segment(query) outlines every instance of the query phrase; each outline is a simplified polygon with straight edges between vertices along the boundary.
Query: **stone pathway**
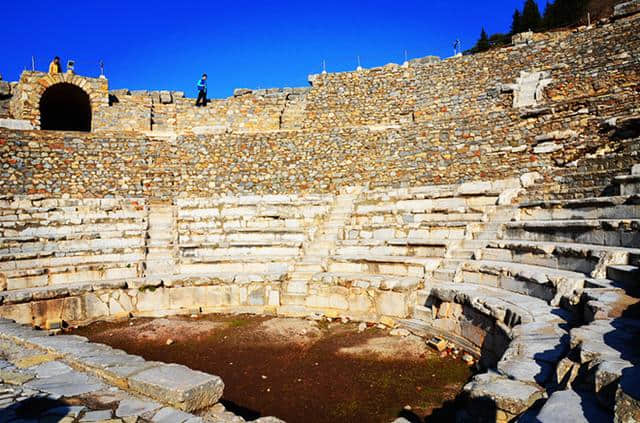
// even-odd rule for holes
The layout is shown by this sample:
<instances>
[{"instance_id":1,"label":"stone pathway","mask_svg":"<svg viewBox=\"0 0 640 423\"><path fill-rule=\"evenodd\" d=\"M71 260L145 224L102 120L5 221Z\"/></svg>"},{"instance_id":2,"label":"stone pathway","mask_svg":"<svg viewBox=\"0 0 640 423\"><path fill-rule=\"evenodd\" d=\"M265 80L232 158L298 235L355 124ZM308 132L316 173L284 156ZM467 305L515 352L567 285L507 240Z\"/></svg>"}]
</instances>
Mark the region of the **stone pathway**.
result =
<instances>
[{"instance_id":1,"label":"stone pathway","mask_svg":"<svg viewBox=\"0 0 640 423\"><path fill-rule=\"evenodd\" d=\"M243 423L243 419L228 411L219 403L201 410L198 415L183 411L143 395L126 391L89 371L79 370L84 359L78 359L72 363L60 354L33 347L13 339L8 335L9 331L30 333L42 340L66 342L78 337L65 336L47 337L44 332L32 330L5 320L0 320L1 327L0 334L0 423L71 423L75 422L174 423ZM180 380L172 377L171 370L175 365L158 365L162 363L146 363L157 365L148 369L155 372L139 372L149 380L147 386L161 387L165 381L179 388ZM277 423L283 421L270 417L254 420L261 423ZM87 346L108 347L86 342ZM168 396L165 401L176 400L175 394L171 400ZM195 392L195 396L204 394ZM132 357L125 354L123 358Z\"/></svg>"}]
</instances>

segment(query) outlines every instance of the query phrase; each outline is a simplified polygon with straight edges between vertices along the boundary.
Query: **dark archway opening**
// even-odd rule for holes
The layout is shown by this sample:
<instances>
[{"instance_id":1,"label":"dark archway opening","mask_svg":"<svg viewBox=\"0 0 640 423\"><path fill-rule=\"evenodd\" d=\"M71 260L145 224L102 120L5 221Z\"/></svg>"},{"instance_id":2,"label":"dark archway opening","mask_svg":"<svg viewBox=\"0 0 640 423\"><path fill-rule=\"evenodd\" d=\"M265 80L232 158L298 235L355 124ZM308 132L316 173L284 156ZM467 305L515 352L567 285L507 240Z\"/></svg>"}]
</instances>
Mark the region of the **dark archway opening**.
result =
<instances>
[{"instance_id":1,"label":"dark archway opening","mask_svg":"<svg viewBox=\"0 0 640 423\"><path fill-rule=\"evenodd\" d=\"M40 102L40 117L41 129L46 130L91 131L91 110L90 99L87 93L80 88L72 84L66 83L54 84L46 90L41 97Z\"/></svg>"}]
</instances>

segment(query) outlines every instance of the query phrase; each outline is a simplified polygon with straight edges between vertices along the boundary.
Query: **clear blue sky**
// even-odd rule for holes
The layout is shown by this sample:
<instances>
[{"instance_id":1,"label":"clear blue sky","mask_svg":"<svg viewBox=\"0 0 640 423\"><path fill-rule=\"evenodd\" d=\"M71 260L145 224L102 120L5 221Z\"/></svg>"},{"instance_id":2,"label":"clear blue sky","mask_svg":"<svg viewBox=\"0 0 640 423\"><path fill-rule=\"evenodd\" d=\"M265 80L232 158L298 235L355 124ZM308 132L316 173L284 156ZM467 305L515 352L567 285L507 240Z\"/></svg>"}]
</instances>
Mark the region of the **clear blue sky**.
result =
<instances>
[{"instance_id":1,"label":"clear blue sky","mask_svg":"<svg viewBox=\"0 0 640 423\"><path fill-rule=\"evenodd\" d=\"M320 72L323 58L329 72L352 70L356 67L356 56L360 55L363 67L380 66L390 62L402 63L405 49L410 58L432 55L451 56L453 41L459 37L465 50L474 44L483 25L489 33L508 31L513 10L523 5L523 0L475 0L315 1L249 1L241 0L197 2L187 1L142 1L130 0L74 1L22 0L5 2L2 7L0 71L5 80L17 80L21 71L31 66L31 55L36 56L36 67L44 71L53 55L76 59L76 73L92 76L99 75L98 61L103 59L111 88L184 90L188 96L195 96L195 84L202 71L209 74L209 97L228 97L236 87L257 88L307 86L307 74Z\"/></svg>"}]
</instances>

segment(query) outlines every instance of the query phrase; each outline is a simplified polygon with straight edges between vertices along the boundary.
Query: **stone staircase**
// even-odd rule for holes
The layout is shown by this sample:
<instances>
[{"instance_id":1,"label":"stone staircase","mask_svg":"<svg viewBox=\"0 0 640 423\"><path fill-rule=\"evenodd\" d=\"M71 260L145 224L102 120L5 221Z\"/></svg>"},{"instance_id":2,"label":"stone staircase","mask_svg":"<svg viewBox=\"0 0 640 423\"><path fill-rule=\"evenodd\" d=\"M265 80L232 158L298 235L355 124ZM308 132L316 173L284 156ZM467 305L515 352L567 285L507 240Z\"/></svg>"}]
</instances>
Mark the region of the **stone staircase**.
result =
<instances>
[{"instance_id":1,"label":"stone staircase","mask_svg":"<svg viewBox=\"0 0 640 423\"><path fill-rule=\"evenodd\" d=\"M154 102L151 109L151 129L153 132L166 133L174 133L177 120L176 108L174 104L162 104Z\"/></svg>"},{"instance_id":2,"label":"stone staircase","mask_svg":"<svg viewBox=\"0 0 640 423\"><path fill-rule=\"evenodd\" d=\"M172 204L162 203L150 203L148 211L148 226L146 242L146 267L145 276L148 278L157 278L163 276L171 275L175 272L176 264L176 249L177 233L175 213L175 208Z\"/></svg>"},{"instance_id":3,"label":"stone staircase","mask_svg":"<svg viewBox=\"0 0 640 423\"><path fill-rule=\"evenodd\" d=\"M305 246L301 259L295 263L292 270L289 274L283 290L281 311L289 314L298 312L302 315L308 314L303 307L308 294L309 284L315 274L326 271L328 261L339 237L340 232L346 224L350 222L356 200L358 196L357 192L339 194L336 198L332 209L323 225L319 228L312 241Z\"/></svg>"}]
</instances>

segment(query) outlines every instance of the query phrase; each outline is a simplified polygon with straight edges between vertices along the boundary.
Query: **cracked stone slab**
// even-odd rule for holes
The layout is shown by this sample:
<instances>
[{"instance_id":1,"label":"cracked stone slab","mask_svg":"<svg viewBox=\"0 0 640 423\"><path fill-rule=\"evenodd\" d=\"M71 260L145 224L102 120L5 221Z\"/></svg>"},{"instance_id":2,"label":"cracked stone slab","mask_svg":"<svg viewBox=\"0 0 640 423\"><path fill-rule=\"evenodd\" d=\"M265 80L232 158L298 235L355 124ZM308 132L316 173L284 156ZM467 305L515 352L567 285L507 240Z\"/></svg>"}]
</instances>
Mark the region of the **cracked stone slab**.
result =
<instances>
[{"instance_id":1,"label":"cracked stone slab","mask_svg":"<svg viewBox=\"0 0 640 423\"><path fill-rule=\"evenodd\" d=\"M121 401L115 413L117 417L139 416L143 414L151 412L158 409L162 407L161 404L155 402L138 400L138 399L129 398Z\"/></svg>"},{"instance_id":2,"label":"cracked stone slab","mask_svg":"<svg viewBox=\"0 0 640 423\"><path fill-rule=\"evenodd\" d=\"M536 417L538 422L543 423L550 423L573 422L577 423L600 422L613 422L612 416L599 406L595 396L584 393L580 393L570 390L554 392L546 402Z\"/></svg>"},{"instance_id":3,"label":"cracked stone slab","mask_svg":"<svg viewBox=\"0 0 640 423\"><path fill-rule=\"evenodd\" d=\"M492 401L498 409L503 410L514 415L518 415L530 407L534 402L543 397L544 393L542 389L537 385L509 379L505 377L489 373L477 375L469 384L465 385L464 389L472 399L488 399Z\"/></svg>"},{"instance_id":4,"label":"cracked stone slab","mask_svg":"<svg viewBox=\"0 0 640 423\"><path fill-rule=\"evenodd\" d=\"M36 379L26 383L25 386L29 388L64 397L68 397L80 395L106 388L104 384L96 379L85 374L74 371L71 371L64 374L64 377L57 376L46 378Z\"/></svg>"},{"instance_id":5,"label":"cracked stone slab","mask_svg":"<svg viewBox=\"0 0 640 423\"><path fill-rule=\"evenodd\" d=\"M157 400L166 401L184 411L193 411L214 405L223 394L224 384L220 377L193 370L181 365L173 364L164 364L139 372L128 379L129 385L133 390Z\"/></svg>"},{"instance_id":6,"label":"cracked stone slab","mask_svg":"<svg viewBox=\"0 0 640 423\"><path fill-rule=\"evenodd\" d=\"M35 372L38 378L50 378L60 376L73 370L72 368L65 364L57 361L51 361L49 362L41 364L29 369Z\"/></svg>"},{"instance_id":7,"label":"cracked stone slab","mask_svg":"<svg viewBox=\"0 0 640 423\"><path fill-rule=\"evenodd\" d=\"M108 420L112 418L112 410L98 410L96 411L90 411L86 413L80 420L81 423L88 422L96 422L104 420Z\"/></svg>"},{"instance_id":8,"label":"cracked stone slab","mask_svg":"<svg viewBox=\"0 0 640 423\"><path fill-rule=\"evenodd\" d=\"M151 418L151 422L156 423L182 423L186 421L195 417L191 414L170 407L166 407L161 409Z\"/></svg>"}]
</instances>

